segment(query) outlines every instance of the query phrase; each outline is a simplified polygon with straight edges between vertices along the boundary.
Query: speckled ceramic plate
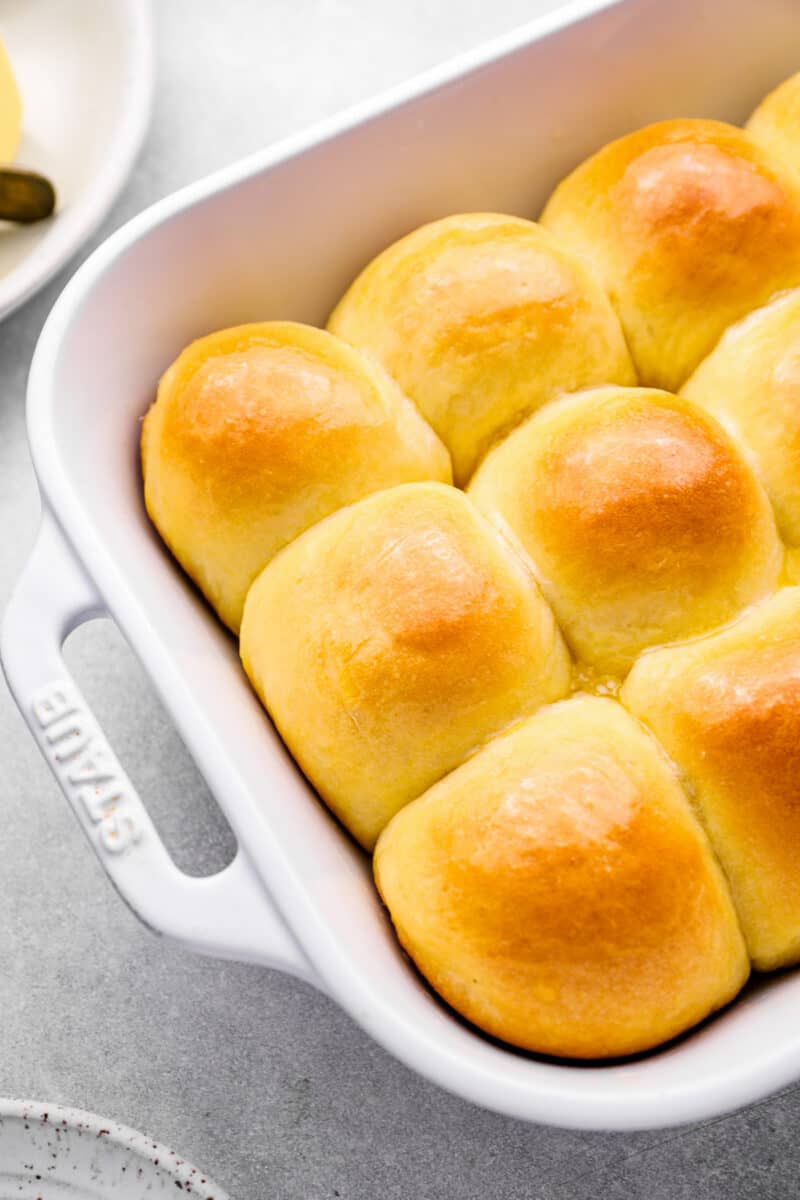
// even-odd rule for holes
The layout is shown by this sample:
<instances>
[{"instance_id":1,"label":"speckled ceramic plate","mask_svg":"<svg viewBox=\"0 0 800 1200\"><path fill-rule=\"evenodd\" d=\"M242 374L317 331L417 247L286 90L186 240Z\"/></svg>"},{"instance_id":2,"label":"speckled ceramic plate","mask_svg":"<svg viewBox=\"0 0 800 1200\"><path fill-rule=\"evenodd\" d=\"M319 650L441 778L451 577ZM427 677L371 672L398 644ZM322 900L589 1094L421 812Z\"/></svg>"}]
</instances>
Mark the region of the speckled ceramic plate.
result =
<instances>
[{"instance_id":1,"label":"speckled ceramic plate","mask_svg":"<svg viewBox=\"0 0 800 1200\"><path fill-rule=\"evenodd\" d=\"M122 1200L147 1200L184 1193L196 1200L229 1200L228 1196L202 1172L175 1153L135 1130L86 1112L45 1103L0 1098L0 1200Z\"/></svg>"}]
</instances>

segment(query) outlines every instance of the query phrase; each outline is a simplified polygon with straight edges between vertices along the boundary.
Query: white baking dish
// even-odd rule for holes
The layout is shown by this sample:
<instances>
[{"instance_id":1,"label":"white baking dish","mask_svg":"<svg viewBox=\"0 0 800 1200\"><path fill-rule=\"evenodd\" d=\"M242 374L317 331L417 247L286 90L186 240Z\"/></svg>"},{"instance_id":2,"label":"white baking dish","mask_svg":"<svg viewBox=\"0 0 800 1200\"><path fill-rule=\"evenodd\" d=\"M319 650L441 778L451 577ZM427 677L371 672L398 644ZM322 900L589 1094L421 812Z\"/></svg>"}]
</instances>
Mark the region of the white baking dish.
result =
<instances>
[{"instance_id":1,"label":"white baking dish","mask_svg":"<svg viewBox=\"0 0 800 1200\"><path fill-rule=\"evenodd\" d=\"M493 1043L459 1021L431 995L400 952L372 886L368 861L319 804L286 754L245 681L234 644L168 557L144 517L137 457L139 424L161 371L187 341L217 327L274 316L321 322L349 280L373 253L421 222L461 209L493 209L535 215L555 181L580 158L613 136L656 118L693 114L741 120L767 89L800 65L800 14L796 0L624 0L619 4L585 3L561 11L306 134L231 167L158 204L118 232L82 267L55 306L37 347L29 384L29 437L45 504L41 536L6 614L1 648L7 677L25 718L121 895L149 926L197 949L263 963L297 974L323 988L381 1043L414 1069L474 1102L524 1119L585 1128L630 1129L691 1121L733 1108L800 1077L800 971L755 986L726 1013L672 1046L636 1061L599 1066L568 1065L527 1056ZM111 613L137 652L236 833L240 848L232 866L210 879L188 878L176 868L66 671L59 648L69 629L99 612Z\"/></svg>"}]
</instances>

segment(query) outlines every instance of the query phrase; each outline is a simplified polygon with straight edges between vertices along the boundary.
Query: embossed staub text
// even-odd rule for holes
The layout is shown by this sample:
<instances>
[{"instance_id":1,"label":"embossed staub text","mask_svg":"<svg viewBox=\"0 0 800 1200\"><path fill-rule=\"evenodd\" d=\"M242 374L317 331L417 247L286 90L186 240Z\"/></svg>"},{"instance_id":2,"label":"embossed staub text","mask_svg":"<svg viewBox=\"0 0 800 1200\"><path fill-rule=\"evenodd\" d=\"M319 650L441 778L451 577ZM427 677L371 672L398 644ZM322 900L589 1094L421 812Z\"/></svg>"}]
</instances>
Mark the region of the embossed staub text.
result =
<instances>
[{"instance_id":1,"label":"embossed staub text","mask_svg":"<svg viewBox=\"0 0 800 1200\"><path fill-rule=\"evenodd\" d=\"M73 686L65 681L55 681L38 690L31 705L40 743L46 755L69 797L87 818L106 851L117 855L130 848L139 839L140 829L136 817L137 806L121 768L96 722Z\"/></svg>"}]
</instances>

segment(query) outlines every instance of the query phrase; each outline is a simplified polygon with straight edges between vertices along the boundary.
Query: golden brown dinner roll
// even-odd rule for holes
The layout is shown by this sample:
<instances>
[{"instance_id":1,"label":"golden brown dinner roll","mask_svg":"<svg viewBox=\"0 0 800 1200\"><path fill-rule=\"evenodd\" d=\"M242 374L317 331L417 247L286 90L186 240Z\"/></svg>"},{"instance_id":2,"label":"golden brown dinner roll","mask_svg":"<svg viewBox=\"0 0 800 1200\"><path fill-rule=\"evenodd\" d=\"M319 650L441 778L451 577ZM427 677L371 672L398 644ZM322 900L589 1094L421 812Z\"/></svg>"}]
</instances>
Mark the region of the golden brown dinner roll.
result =
<instances>
[{"instance_id":1,"label":"golden brown dinner roll","mask_svg":"<svg viewBox=\"0 0 800 1200\"><path fill-rule=\"evenodd\" d=\"M642 384L677 390L729 324L768 300L776 290L800 284L800 183L744 131L716 121L684 119L659 122L611 143L582 164L557 187L542 216L542 223L591 264L616 306Z\"/></svg>"},{"instance_id":2,"label":"golden brown dinner roll","mask_svg":"<svg viewBox=\"0 0 800 1200\"><path fill-rule=\"evenodd\" d=\"M662 750L615 701L583 696L543 709L494 741L397 815L381 835L374 858L376 882L405 948L437 991L460 1013L494 1036L529 1050L568 1057L599 1058L643 1051L682 1032L731 999L747 979L748 962L728 890L707 841Z\"/></svg>"},{"instance_id":3,"label":"golden brown dinner roll","mask_svg":"<svg viewBox=\"0 0 800 1200\"><path fill-rule=\"evenodd\" d=\"M749 119L746 128L766 149L783 162L800 172L800 71L772 91L762 102Z\"/></svg>"},{"instance_id":4,"label":"golden brown dinner roll","mask_svg":"<svg viewBox=\"0 0 800 1200\"><path fill-rule=\"evenodd\" d=\"M774 505L780 532L789 546L800 547L800 288L785 293L730 328L684 386L681 393L711 412L748 451Z\"/></svg>"},{"instance_id":5,"label":"golden brown dinner roll","mask_svg":"<svg viewBox=\"0 0 800 1200\"><path fill-rule=\"evenodd\" d=\"M357 278L330 318L329 328L379 361L417 405L452 452L456 483L464 484L492 441L556 394L597 383L634 383L635 377L619 324L608 300L585 267L549 233L533 223L513 216L481 213L454 216L424 226L381 253Z\"/></svg>"},{"instance_id":6,"label":"golden brown dinner roll","mask_svg":"<svg viewBox=\"0 0 800 1200\"><path fill-rule=\"evenodd\" d=\"M767 497L739 450L717 422L687 400L656 390L606 387L560 398L532 417L489 454L469 488L472 499L499 527L513 530L533 560L542 587L576 656L601 672L623 673L644 647L693 635L723 623L777 586L783 554Z\"/></svg>"},{"instance_id":7,"label":"golden brown dinner roll","mask_svg":"<svg viewBox=\"0 0 800 1200\"><path fill-rule=\"evenodd\" d=\"M379 489L412 480L451 480L449 456L434 433L382 369L328 333L292 322L264 322L225 330L193 342L167 370L143 427L142 456L147 510L163 539L230 628L238 632L245 595L253 579L278 550L305 529L338 508Z\"/></svg>"},{"instance_id":8,"label":"golden brown dinner roll","mask_svg":"<svg viewBox=\"0 0 800 1200\"><path fill-rule=\"evenodd\" d=\"M637 663L623 689L623 698L634 714L649 725L686 776L732 890L754 965L767 970L800 959L800 588L786 588L722 633L687 644L650 652Z\"/></svg>"},{"instance_id":9,"label":"golden brown dinner roll","mask_svg":"<svg viewBox=\"0 0 800 1200\"><path fill-rule=\"evenodd\" d=\"M543 703L563 696L569 686L570 664L551 612L538 590L525 557L503 542L459 490L434 483L407 485L379 493L328 518L291 543L264 571L248 593L241 633L241 652L246 671L292 753L320 794L365 847L370 848L389 818L499 729Z\"/></svg>"}]
</instances>

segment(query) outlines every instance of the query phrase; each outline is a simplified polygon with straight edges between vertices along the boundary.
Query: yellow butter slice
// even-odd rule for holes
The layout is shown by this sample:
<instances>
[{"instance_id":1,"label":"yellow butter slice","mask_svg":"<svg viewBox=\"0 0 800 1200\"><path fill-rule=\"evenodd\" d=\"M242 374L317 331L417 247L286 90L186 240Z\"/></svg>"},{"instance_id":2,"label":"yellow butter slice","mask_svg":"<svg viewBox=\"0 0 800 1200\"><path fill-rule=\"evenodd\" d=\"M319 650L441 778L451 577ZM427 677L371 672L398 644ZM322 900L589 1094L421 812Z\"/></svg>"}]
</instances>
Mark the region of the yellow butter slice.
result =
<instances>
[{"instance_id":1,"label":"yellow butter slice","mask_svg":"<svg viewBox=\"0 0 800 1200\"><path fill-rule=\"evenodd\" d=\"M18 87L4 43L0 37L0 164L12 162L17 152L21 134L22 106Z\"/></svg>"}]
</instances>

